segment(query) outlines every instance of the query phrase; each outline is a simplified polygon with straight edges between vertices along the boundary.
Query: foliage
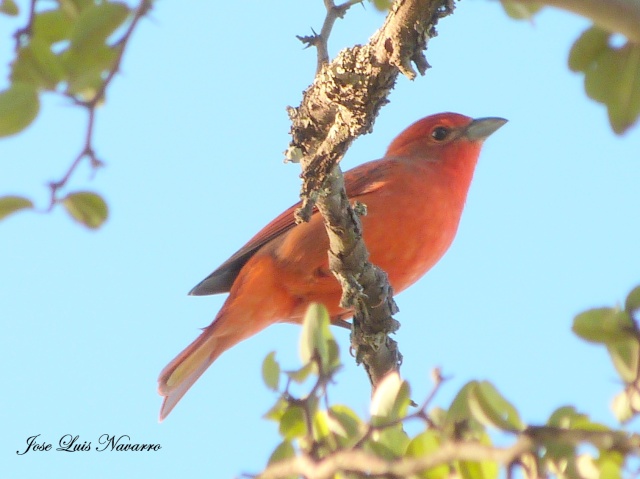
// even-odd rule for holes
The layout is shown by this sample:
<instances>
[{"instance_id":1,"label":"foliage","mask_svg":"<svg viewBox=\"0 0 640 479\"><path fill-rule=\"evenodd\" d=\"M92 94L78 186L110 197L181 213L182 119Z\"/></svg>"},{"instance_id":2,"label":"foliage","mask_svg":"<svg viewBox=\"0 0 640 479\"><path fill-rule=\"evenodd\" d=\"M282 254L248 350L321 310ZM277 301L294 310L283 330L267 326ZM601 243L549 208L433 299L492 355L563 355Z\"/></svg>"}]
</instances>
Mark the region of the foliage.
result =
<instances>
[{"instance_id":1,"label":"foliage","mask_svg":"<svg viewBox=\"0 0 640 479\"><path fill-rule=\"evenodd\" d=\"M640 456L640 436L594 422L571 406L563 406L552 412L544 425L525 425L516 409L489 381L472 381L463 386L446 409L433 406L434 397L445 382L439 371L434 371L434 388L420 407L412 403L409 384L394 373L385 378L372 397L368 418L360 418L349 406L329 403L327 391L341 367L337 345L329 329L329 319L325 307L312 305L305 316L300 347L302 365L299 369L283 371L271 352L263 363L263 379L268 388L279 393L278 400L264 417L277 423L282 440L272 453L266 468L257 478L341 478L378 477L438 479L448 477L487 479L498 478L502 467L510 478L517 468L524 477L554 477L563 478L620 477L631 459ZM599 308L582 313L575 318L573 330L586 341L605 344L626 388L614 401L614 413L623 423L638 414L638 364L640 332L634 315L640 311L640 285L628 295L624 308ZM410 436L404 428L410 422L419 423L420 431ZM291 392L293 388L307 390L297 397Z\"/></svg>"},{"instance_id":2,"label":"foliage","mask_svg":"<svg viewBox=\"0 0 640 479\"><path fill-rule=\"evenodd\" d=\"M99 228L107 216L107 209L103 199L94 192L60 193L79 164L87 159L94 170L102 165L94 151L92 141L95 110L104 100L107 87L117 72L125 49L137 23L147 12L151 5L150 0L142 0L136 9L120 1L84 0L62 0L47 3L46 9L36 9L36 2L32 0L27 25L15 32L15 57L10 66L10 85L0 93L0 138L19 133L29 126L39 114L40 96L44 93L56 94L87 111L89 119L83 147L62 179L50 183L51 199L46 211L50 211L58 204L62 204L73 219L89 228ZM31 200L21 196L2 196L0 200L0 219L18 211L36 208ZM0 5L0 12L13 17L19 13L18 5L10 0L4 0Z\"/></svg>"},{"instance_id":3,"label":"foliage","mask_svg":"<svg viewBox=\"0 0 640 479\"><path fill-rule=\"evenodd\" d=\"M532 2L525 4L510 0L501 0L501 2L505 11L511 18L519 20L529 20L542 8L541 4L537 4Z\"/></svg>"},{"instance_id":4,"label":"foliage","mask_svg":"<svg viewBox=\"0 0 640 479\"><path fill-rule=\"evenodd\" d=\"M472 381L463 386L446 409L434 406L432 401L446 380L436 370L433 391L419 407L412 404L409 384L394 373L383 379L372 398L369 418L360 418L349 406L329 404L327 391L341 367L337 343L333 340L325 308L314 304L306 314L300 347L302 366L295 370L283 370L272 352L263 362L262 373L266 387L278 393L278 400L265 416L277 423L282 440L270 457L267 467L258 477L352 478L357 477L496 478L504 467L508 476L518 467L526 477L620 477L630 458L639 456L640 436L594 422L571 406L563 406L552 412L544 425L526 425L515 407L487 380ZM94 169L102 164L94 152L92 141L95 110L104 101L107 88L118 71L124 51L139 20L147 14L152 1L142 0L136 8L120 1L98 0L59 0L47 3L45 9L37 9L31 0L27 24L15 33L15 56L10 69L10 85L0 93L0 138L16 134L28 127L39 114L42 93L57 94L88 112L88 126L81 152L61 179L50 183L51 199L46 211L61 203L73 219L89 228L99 228L108 217L108 206L97 193L86 191L60 193L78 165L86 159ZM606 106L615 133L625 132L640 116L640 46L629 41L614 46L612 33L591 26L572 46L568 62L571 70L583 73L587 95ZM611 402L615 417L624 425L640 413L640 329L636 318L640 309L640 286L629 294L623 307L594 308L575 317L573 331L585 341L604 345L625 388ZM0 196L0 220L16 212L36 209L32 201L24 196ZM509 16L530 20L540 6L502 0ZM0 0L0 13L14 17L20 11L14 0ZM419 424L421 430L411 437L404 429L410 421ZM391 8L390 0L372 0L378 9ZM508 446L495 446L497 431L501 442L508 441ZM295 396L293 388L307 389L306 394Z\"/></svg>"},{"instance_id":5,"label":"foliage","mask_svg":"<svg viewBox=\"0 0 640 479\"><path fill-rule=\"evenodd\" d=\"M616 47L611 44L613 35L597 27L591 27L584 32L573 45L569 57L569 66L572 71L584 73L585 90L589 97L606 105L611 125L616 133L621 134L637 121L640 114L640 45L627 41L622 47Z\"/></svg>"},{"instance_id":6,"label":"foliage","mask_svg":"<svg viewBox=\"0 0 640 479\"><path fill-rule=\"evenodd\" d=\"M16 134L27 128L38 116L40 109L40 96L46 92L59 95L76 105L86 109L89 117L83 146L68 170L59 181L50 181L50 203L40 211L49 212L58 204L62 204L73 219L89 228L99 228L106 217L97 222L88 220L88 216L74 214L75 209L69 207L68 196L60 193L80 163L86 159L94 170L103 164L96 154L92 144L95 110L105 99L106 90L117 72L123 55L138 22L151 8L153 0L140 0L136 8L118 0L59 0L47 3L43 9L37 8L35 0L31 0L27 24L15 32L15 56L10 69L9 86L0 93L0 138ZM585 74L585 89L590 98L606 105L612 129L619 135L635 123L640 115L640 46L629 41L618 47L611 45L612 34L593 26L581 35L572 48L569 59L569 68ZM506 12L513 18L530 20L545 2L501 0ZM23 196L0 196L0 220L18 211L37 210L32 200ZM21 12L15 0L0 0L0 14L15 16ZM332 18L341 17L348 8L362 0L348 0L343 4L330 7L335 14ZM370 0L378 10L389 10L393 4L392 0ZM300 38L307 43L316 45L323 34Z\"/></svg>"},{"instance_id":7,"label":"foliage","mask_svg":"<svg viewBox=\"0 0 640 479\"><path fill-rule=\"evenodd\" d=\"M640 413L640 329L638 323L638 316L640 312L640 285L630 292L626 299L624 308L617 307L608 307L592 309L578 315L574 320L573 331L584 340L598 344L602 344L606 347L613 364L625 387L613 400L612 405L613 412L620 422L625 423L632 419L636 414Z\"/></svg>"},{"instance_id":8,"label":"foliage","mask_svg":"<svg viewBox=\"0 0 640 479\"><path fill-rule=\"evenodd\" d=\"M620 135L637 122L640 115L640 45L626 38L622 46L613 45L614 33L593 25L584 32L575 42L569 54L568 64L571 71L584 73L585 91L589 97L606 106L612 130ZM500 0L507 14L514 19L529 20L539 11L543 3L528 2L522 3L515 0ZM624 11L620 10L619 15L623 15ZM598 19L594 17L596 24Z\"/></svg>"}]
</instances>

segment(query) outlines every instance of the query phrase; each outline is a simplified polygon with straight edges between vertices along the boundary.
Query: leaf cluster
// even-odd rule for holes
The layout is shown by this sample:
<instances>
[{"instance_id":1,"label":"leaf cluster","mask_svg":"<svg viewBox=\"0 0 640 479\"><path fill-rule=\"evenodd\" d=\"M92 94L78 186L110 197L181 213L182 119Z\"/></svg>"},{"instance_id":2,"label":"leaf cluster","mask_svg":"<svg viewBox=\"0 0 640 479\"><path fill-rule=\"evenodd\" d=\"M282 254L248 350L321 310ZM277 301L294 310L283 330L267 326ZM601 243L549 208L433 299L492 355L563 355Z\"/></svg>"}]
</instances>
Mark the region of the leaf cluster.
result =
<instances>
[{"instance_id":1,"label":"leaf cluster","mask_svg":"<svg viewBox=\"0 0 640 479\"><path fill-rule=\"evenodd\" d=\"M94 153L92 139L95 110L104 100L106 89L118 70L122 56L135 25L151 6L150 0L143 0L137 10L120 1L92 0L60 0L49 2L44 9L37 9L35 0L31 0L28 23L15 32L15 56L10 66L9 86L0 93L0 138L16 134L28 127L39 114L41 94L50 93L56 94L87 110L89 116L85 141L82 150L61 180L50 183L51 199L46 211L50 211L57 204L62 204L73 219L89 228L98 228L106 220L108 212L105 202L98 194L90 192L72 192L62 197L58 194L82 160L88 159L93 170L103 165ZM0 200L0 219L18 211L34 209L34 203L28 198L20 196L2 196ZM15 15L19 13L18 5L11 0L4 0L0 6L0 12L6 15Z\"/></svg>"},{"instance_id":2,"label":"leaf cluster","mask_svg":"<svg viewBox=\"0 0 640 479\"><path fill-rule=\"evenodd\" d=\"M638 325L638 314L640 314L640 285L628 294L623 309L619 306L596 308L583 312L576 317L573 324L573 331L583 339L592 343L604 345L619 376L624 385L624 389L614 397L612 404L613 411L617 419L623 423L627 422L640 412L640 329Z\"/></svg>"},{"instance_id":3,"label":"leaf cluster","mask_svg":"<svg viewBox=\"0 0 640 479\"><path fill-rule=\"evenodd\" d=\"M594 25L582 33L573 45L569 53L568 64L570 71L584 73L584 83L585 91L590 98L606 107L611 127L615 133L622 134L638 121L640 114L640 44L627 39L619 46L614 43L614 33ZM541 9L542 3L529 2L523 3L513 0L500 0L507 14L514 19L529 20ZM624 11L620 10L618 15L624 15Z\"/></svg>"},{"instance_id":4,"label":"leaf cluster","mask_svg":"<svg viewBox=\"0 0 640 479\"><path fill-rule=\"evenodd\" d=\"M313 304L305 316L300 346L302 365L298 370L283 371L272 352L263 362L263 379L268 388L279 393L277 402L264 417L277 423L282 440L274 450L264 471L252 478L328 478L339 479L368 477L437 479L451 477L470 479L491 479L499 477L502 469L511 478L517 469L524 478L555 477L561 478L622 477L631 458L640 456L640 436L594 422L572 406L563 406L552 412L544 425L526 425L517 410L489 381L471 381L462 387L446 409L432 404L439 390L446 381L438 370L433 373L434 383L432 392L420 406L412 402L409 383L393 372L379 384L372 397L368 417L363 418L346 405L330 404L328 390L341 366L337 344L329 328L329 318L324 306ZM629 374L630 366L638 363L638 330L630 316L640 309L640 286L628 296L624 310L602 308L585 312L575 319L573 331L588 341L606 344L616 367L627 384L633 384L637 395L637 373ZM303 385L308 392L299 396L291 394L292 384ZM419 430L414 436L405 432L409 422L418 423ZM630 401L627 415L617 417L625 422L637 413Z\"/></svg>"},{"instance_id":5,"label":"leaf cluster","mask_svg":"<svg viewBox=\"0 0 640 479\"><path fill-rule=\"evenodd\" d=\"M33 12L28 25L16 33L16 56L11 65L10 86L0 94L0 137L19 133L32 122L39 110L39 95L43 92L59 92L79 102L89 102L98 100L106 77L112 69L122 47L122 42L111 41L112 34L130 17L131 9L123 2L95 2L91 0L61 0L51 9Z\"/></svg>"}]
</instances>

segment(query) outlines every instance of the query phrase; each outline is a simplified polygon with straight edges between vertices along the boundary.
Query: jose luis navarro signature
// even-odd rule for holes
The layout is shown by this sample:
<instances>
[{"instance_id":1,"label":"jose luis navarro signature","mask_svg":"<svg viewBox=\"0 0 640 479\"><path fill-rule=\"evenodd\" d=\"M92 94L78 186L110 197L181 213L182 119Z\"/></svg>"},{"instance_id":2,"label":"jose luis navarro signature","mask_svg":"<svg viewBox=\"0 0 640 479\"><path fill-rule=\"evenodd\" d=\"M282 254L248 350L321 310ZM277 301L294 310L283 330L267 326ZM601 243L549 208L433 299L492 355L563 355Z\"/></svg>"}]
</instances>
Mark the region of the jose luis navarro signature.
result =
<instances>
[{"instance_id":1,"label":"jose luis navarro signature","mask_svg":"<svg viewBox=\"0 0 640 479\"><path fill-rule=\"evenodd\" d=\"M93 450L98 452L111 451L116 451L120 452L129 451L157 451L161 449L161 444L146 444L132 443L129 435L122 435L119 436L106 434L101 435L98 439L98 445L92 449L92 445L91 441L83 441L76 435L66 434L59 439L58 446L54 451L71 452L85 452ZM38 442L39 434L27 438L26 443L26 448L22 451L19 450L15 453L22 456L31 451L38 452L42 451L47 452L52 450L52 444L45 441Z\"/></svg>"}]
</instances>

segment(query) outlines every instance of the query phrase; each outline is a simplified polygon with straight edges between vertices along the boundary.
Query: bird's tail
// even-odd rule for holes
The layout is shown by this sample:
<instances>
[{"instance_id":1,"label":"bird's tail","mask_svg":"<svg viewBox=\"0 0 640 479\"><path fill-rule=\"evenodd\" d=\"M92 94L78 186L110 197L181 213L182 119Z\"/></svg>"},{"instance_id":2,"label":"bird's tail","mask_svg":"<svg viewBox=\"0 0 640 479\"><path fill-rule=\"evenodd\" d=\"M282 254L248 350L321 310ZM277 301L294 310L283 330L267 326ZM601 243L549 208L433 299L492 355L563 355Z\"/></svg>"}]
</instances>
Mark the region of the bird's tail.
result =
<instances>
[{"instance_id":1,"label":"bird's tail","mask_svg":"<svg viewBox=\"0 0 640 479\"><path fill-rule=\"evenodd\" d=\"M223 339L216 334L216 326L215 322L201 332L200 336L187 347L162 370L158 379L158 392L164 399L159 416L159 422L163 421L195 382L206 370L228 347L225 347Z\"/></svg>"},{"instance_id":2,"label":"bird's tail","mask_svg":"<svg viewBox=\"0 0 640 479\"><path fill-rule=\"evenodd\" d=\"M164 398L159 417L160 421L166 418L171 411L194 383L223 352L262 330L269 325L278 322L278 318L291 318L293 308L290 294L279 286L279 276L271 256L253 257L250 266L244 269L237 278L226 301L213 323L203 330L200 336L185 349L163 369L158 379L158 391Z\"/></svg>"}]
</instances>

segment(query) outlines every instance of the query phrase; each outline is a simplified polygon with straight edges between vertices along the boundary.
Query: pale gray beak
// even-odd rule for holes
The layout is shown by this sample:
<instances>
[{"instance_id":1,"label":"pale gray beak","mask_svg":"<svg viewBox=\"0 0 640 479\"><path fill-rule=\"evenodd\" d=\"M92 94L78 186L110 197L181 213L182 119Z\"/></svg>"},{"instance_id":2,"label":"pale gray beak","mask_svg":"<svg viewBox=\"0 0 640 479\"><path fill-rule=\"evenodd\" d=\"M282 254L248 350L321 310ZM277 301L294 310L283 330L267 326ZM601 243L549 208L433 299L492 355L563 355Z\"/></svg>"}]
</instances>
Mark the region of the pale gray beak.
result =
<instances>
[{"instance_id":1,"label":"pale gray beak","mask_svg":"<svg viewBox=\"0 0 640 479\"><path fill-rule=\"evenodd\" d=\"M508 120L498 117L489 117L485 118L481 118L475 119L464 129L463 136L472 141L483 140L489 136L505 124Z\"/></svg>"}]
</instances>

